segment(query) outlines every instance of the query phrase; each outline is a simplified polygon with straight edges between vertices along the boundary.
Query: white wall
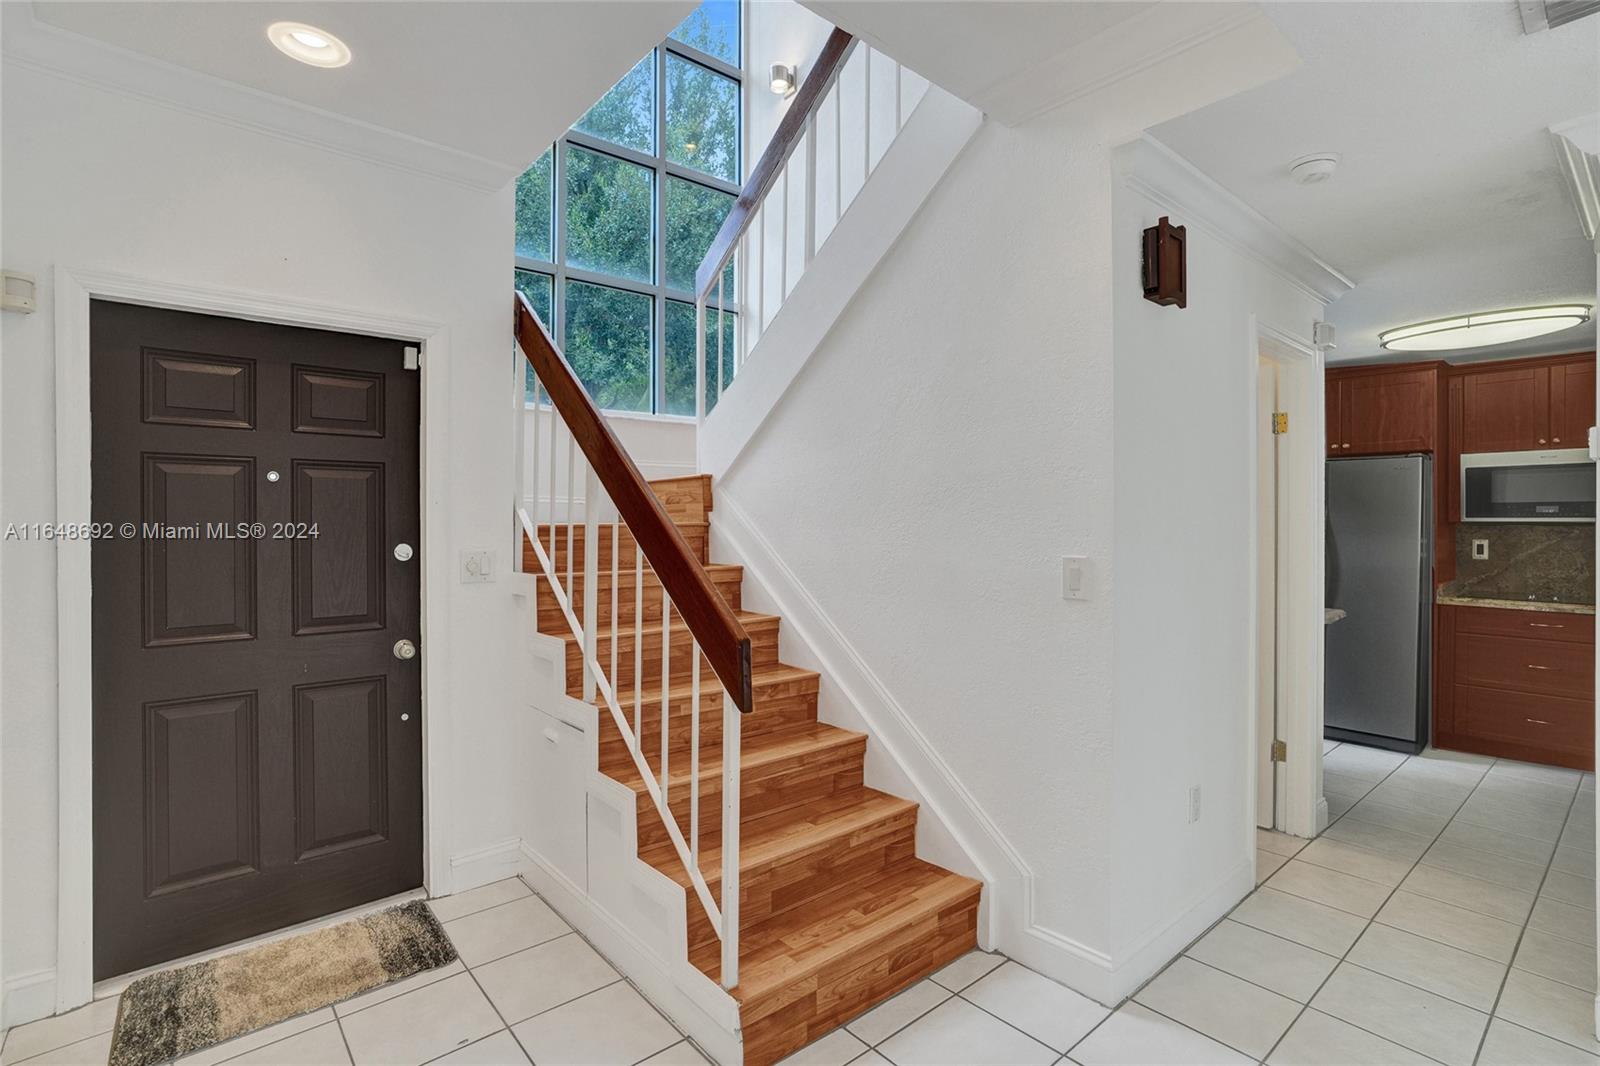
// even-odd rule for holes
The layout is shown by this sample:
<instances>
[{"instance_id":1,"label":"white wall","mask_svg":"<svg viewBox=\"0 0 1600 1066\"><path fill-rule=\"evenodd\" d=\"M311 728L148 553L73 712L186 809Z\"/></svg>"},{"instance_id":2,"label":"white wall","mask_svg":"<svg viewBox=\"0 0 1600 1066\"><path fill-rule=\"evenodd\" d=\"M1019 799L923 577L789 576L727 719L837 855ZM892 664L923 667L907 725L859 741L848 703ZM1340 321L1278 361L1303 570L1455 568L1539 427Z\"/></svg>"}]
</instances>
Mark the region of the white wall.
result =
<instances>
[{"instance_id":1,"label":"white wall","mask_svg":"<svg viewBox=\"0 0 1600 1066\"><path fill-rule=\"evenodd\" d=\"M238 289L447 323L451 365L429 369L450 397L448 425L436 428L448 449L451 477L430 487L431 505L448 513L448 541L433 548L453 558L464 547L493 547L506 571L507 490L512 474L512 426L507 397L510 351L510 189L490 194L337 155L7 63L3 74L4 264L40 277L38 313L4 316L0 388L4 521L47 521L55 516L52 269L58 265L141 275L165 281ZM0 677L5 825L1 923L6 985L38 1003L56 963L56 599L54 551L49 545L5 543L0 558L6 594L0 612L7 667ZM518 766L513 660L514 605L505 582L429 589L428 596L443 599L454 662L452 702L429 713L450 716L453 745L446 775L449 812L445 839L429 843L453 856L517 835L514 816L528 789Z\"/></svg>"},{"instance_id":2,"label":"white wall","mask_svg":"<svg viewBox=\"0 0 1600 1066\"><path fill-rule=\"evenodd\" d=\"M1312 291L1201 226L1190 224L1190 308L1162 310L1140 298L1138 271L1141 230L1161 212L1114 174L1112 143L1127 133L1080 121L1076 112L1010 129L985 123L719 484L719 503L760 535L769 570L783 570L788 590L883 694L885 716L907 719L930 754L911 759L912 775L948 775L957 810L952 822L989 870L994 946L1106 1002L1125 995L1250 888L1249 735L1254 342L1250 316L1303 337L1323 304ZM1061 596L1062 555L1089 556L1091 598L1069 603ZM1203 816L1187 822L1187 785L1202 785Z\"/></svg>"},{"instance_id":3,"label":"white wall","mask_svg":"<svg viewBox=\"0 0 1600 1066\"><path fill-rule=\"evenodd\" d=\"M1112 954L1137 969L1165 959L1136 961L1146 945L1180 946L1252 886L1254 836L1253 751L1247 743L1253 699L1252 529L1254 524L1256 339L1250 317L1308 343L1323 301L1219 236L1189 213L1159 204L1118 181L1113 196L1115 356L1113 382L1116 584L1114 610L1115 830L1112 836ZM1167 213L1187 224L1188 308L1162 307L1142 298L1140 234ZM1314 433L1321 408L1291 414L1291 425ZM1188 823L1190 787L1201 788L1201 819Z\"/></svg>"},{"instance_id":4,"label":"white wall","mask_svg":"<svg viewBox=\"0 0 1600 1066\"><path fill-rule=\"evenodd\" d=\"M786 566L1036 877L1033 919L1095 952L1109 940L1112 642L1111 206L1109 146L1059 125L1011 129L982 127L719 485L719 506L731 500L748 516ZM1058 590L1061 554L1092 554L1108 594L1087 603L1063 604ZM992 902L1020 929L1030 924L1022 897ZM1026 957L1021 931L996 946Z\"/></svg>"}]
</instances>

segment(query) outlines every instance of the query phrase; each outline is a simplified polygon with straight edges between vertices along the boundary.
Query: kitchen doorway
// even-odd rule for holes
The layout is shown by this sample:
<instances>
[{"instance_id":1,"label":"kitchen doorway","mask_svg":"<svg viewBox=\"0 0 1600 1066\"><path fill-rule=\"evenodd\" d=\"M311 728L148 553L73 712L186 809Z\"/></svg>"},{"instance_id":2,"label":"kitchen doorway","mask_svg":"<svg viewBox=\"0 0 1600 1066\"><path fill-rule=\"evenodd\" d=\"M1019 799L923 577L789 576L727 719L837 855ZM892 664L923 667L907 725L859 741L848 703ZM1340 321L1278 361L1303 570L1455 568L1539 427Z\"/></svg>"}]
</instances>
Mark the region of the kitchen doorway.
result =
<instances>
[{"instance_id":1,"label":"kitchen doorway","mask_svg":"<svg viewBox=\"0 0 1600 1066\"><path fill-rule=\"evenodd\" d=\"M1253 321L1249 354L1255 398L1252 430L1255 488L1253 590L1254 636L1251 658L1253 704L1248 725L1255 800L1249 832L1265 827L1301 837L1313 836L1328 822L1321 784L1324 593L1323 587L1325 415L1322 354L1286 332Z\"/></svg>"}]
</instances>

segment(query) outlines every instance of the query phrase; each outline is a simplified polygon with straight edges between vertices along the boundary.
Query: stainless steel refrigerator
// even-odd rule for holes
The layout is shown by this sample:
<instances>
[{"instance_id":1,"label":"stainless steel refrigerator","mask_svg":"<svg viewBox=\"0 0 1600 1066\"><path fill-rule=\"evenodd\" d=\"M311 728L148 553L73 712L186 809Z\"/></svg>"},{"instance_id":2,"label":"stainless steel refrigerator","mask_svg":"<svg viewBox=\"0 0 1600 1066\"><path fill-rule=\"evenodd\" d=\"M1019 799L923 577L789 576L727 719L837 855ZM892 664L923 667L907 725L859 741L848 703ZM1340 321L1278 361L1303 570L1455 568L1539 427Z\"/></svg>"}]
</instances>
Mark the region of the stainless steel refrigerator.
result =
<instances>
[{"instance_id":1,"label":"stainless steel refrigerator","mask_svg":"<svg viewBox=\"0 0 1600 1066\"><path fill-rule=\"evenodd\" d=\"M1433 498L1431 458L1420 455L1328 460L1326 474L1326 606L1346 611L1345 617L1326 626L1325 685L1325 735L1414 754L1428 743L1431 699L1431 626L1433 591Z\"/></svg>"}]
</instances>

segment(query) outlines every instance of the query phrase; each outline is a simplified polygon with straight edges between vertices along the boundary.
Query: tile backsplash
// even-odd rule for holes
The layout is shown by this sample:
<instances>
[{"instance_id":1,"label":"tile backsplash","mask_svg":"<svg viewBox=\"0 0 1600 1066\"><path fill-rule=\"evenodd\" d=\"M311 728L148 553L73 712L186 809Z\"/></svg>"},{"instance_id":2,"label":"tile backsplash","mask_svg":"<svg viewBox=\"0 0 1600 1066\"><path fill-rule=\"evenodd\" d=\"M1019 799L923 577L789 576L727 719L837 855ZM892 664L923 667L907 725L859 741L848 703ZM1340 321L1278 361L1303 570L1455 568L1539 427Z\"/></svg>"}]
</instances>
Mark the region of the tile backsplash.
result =
<instances>
[{"instance_id":1,"label":"tile backsplash","mask_svg":"<svg viewBox=\"0 0 1600 1066\"><path fill-rule=\"evenodd\" d=\"M1534 600L1595 604L1595 526L1591 524L1460 523L1456 526L1457 576L1444 590L1451 595L1501 599ZM1488 539L1490 556L1488 560L1473 560L1471 551L1473 539Z\"/></svg>"}]
</instances>

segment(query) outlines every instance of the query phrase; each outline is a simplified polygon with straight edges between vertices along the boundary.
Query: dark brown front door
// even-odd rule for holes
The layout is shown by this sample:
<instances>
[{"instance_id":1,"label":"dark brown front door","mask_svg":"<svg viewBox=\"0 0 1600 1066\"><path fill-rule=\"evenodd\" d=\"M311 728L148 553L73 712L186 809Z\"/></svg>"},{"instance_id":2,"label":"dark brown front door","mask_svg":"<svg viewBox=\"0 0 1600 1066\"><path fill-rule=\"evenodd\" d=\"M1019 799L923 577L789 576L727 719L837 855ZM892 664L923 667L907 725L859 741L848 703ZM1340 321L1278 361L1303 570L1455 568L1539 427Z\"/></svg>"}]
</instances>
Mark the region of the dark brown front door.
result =
<instances>
[{"instance_id":1,"label":"dark brown front door","mask_svg":"<svg viewBox=\"0 0 1600 1066\"><path fill-rule=\"evenodd\" d=\"M416 887L421 883L420 658L397 659L396 641L419 642L419 383L397 342L96 301L91 315L92 518L111 532L93 544L95 977L109 977ZM414 550L408 561L396 558L401 543Z\"/></svg>"}]
</instances>

